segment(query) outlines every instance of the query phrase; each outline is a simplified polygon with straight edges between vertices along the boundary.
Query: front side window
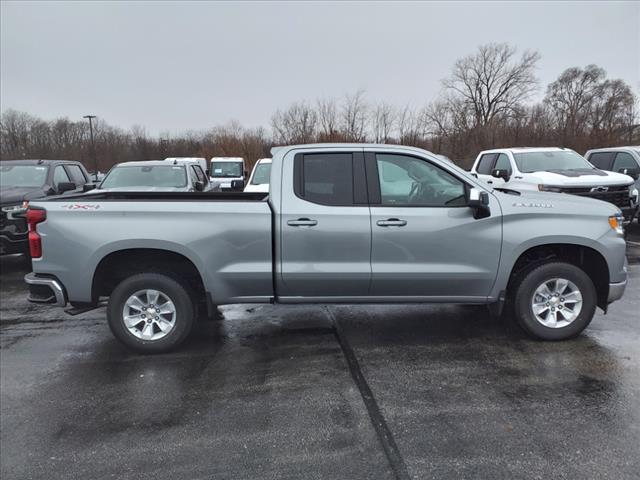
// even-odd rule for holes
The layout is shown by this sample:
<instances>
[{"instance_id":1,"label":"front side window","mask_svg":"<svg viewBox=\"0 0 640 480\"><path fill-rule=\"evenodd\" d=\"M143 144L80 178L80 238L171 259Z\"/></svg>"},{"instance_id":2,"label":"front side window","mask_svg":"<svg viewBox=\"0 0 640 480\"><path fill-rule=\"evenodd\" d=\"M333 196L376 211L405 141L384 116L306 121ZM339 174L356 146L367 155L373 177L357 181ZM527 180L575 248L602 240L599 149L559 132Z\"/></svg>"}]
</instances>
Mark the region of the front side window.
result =
<instances>
[{"instance_id":1,"label":"front side window","mask_svg":"<svg viewBox=\"0 0 640 480\"><path fill-rule=\"evenodd\" d=\"M187 186L186 172L184 166L165 165L159 166L129 166L123 165L112 168L100 185L100 189L113 188L140 187L156 187L179 188Z\"/></svg>"},{"instance_id":2,"label":"front side window","mask_svg":"<svg viewBox=\"0 0 640 480\"><path fill-rule=\"evenodd\" d=\"M353 192L353 159L351 153L333 153L329 154L305 154L296 159L294 168L295 186L295 193L300 197L311 202L326 205L350 205L354 203Z\"/></svg>"},{"instance_id":3,"label":"front side window","mask_svg":"<svg viewBox=\"0 0 640 480\"><path fill-rule=\"evenodd\" d=\"M251 183L253 185L261 185L270 183L270 179L271 163L259 163L256 167Z\"/></svg>"},{"instance_id":4,"label":"front side window","mask_svg":"<svg viewBox=\"0 0 640 480\"><path fill-rule=\"evenodd\" d=\"M212 162L212 177L221 178L243 177L242 163L236 162Z\"/></svg>"},{"instance_id":5,"label":"front side window","mask_svg":"<svg viewBox=\"0 0 640 480\"><path fill-rule=\"evenodd\" d=\"M508 171L509 175L511 175L512 171L511 165L509 159L507 155L503 153L501 153L498 157L494 166L493 169L506 170Z\"/></svg>"},{"instance_id":6,"label":"front side window","mask_svg":"<svg viewBox=\"0 0 640 480\"><path fill-rule=\"evenodd\" d=\"M70 174L75 184L79 186L84 185L87 181L83 173L81 168L77 165L66 165L66 169Z\"/></svg>"},{"instance_id":7,"label":"front side window","mask_svg":"<svg viewBox=\"0 0 640 480\"><path fill-rule=\"evenodd\" d=\"M616 155L613 167L613 171L618 172L625 169L631 170L632 169L638 169L638 165L634 158L633 158L631 154L624 152L620 152Z\"/></svg>"},{"instance_id":8,"label":"front side window","mask_svg":"<svg viewBox=\"0 0 640 480\"><path fill-rule=\"evenodd\" d=\"M531 173L540 171L569 170L592 170L594 167L581 156L575 152L566 150L560 151L547 151L514 153L515 161L519 171L523 173Z\"/></svg>"},{"instance_id":9,"label":"front side window","mask_svg":"<svg viewBox=\"0 0 640 480\"><path fill-rule=\"evenodd\" d=\"M203 171L200 165L194 165L193 168L197 177L198 180L202 182L206 185L208 183L206 179L206 176Z\"/></svg>"},{"instance_id":10,"label":"front side window","mask_svg":"<svg viewBox=\"0 0 640 480\"><path fill-rule=\"evenodd\" d=\"M40 187L45 184L49 167L48 166L34 165L7 165L0 163L0 186L5 187Z\"/></svg>"},{"instance_id":11,"label":"front side window","mask_svg":"<svg viewBox=\"0 0 640 480\"><path fill-rule=\"evenodd\" d=\"M466 206L465 184L449 173L426 161L418 158L403 155L387 154L376 154L376 161L380 185L381 203L385 206L406 206L449 207Z\"/></svg>"},{"instance_id":12,"label":"front side window","mask_svg":"<svg viewBox=\"0 0 640 480\"><path fill-rule=\"evenodd\" d=\"M491 153L489 154L485 154L481 156L476 172L480 174L490 175L492 167L496 154Z\"/></svg>"},{"instance_id":13,"label":"front side window","mask_svg":"<svg viewBox=\"0 0 640 480\"><path fill-rule=\"evenodd\" d=\"M67 174L63 167L63 166L60 165L55 167L54 173L53 182L56 187L62 182L70 182L69 176Z\"/></svg>"}]
</instances>

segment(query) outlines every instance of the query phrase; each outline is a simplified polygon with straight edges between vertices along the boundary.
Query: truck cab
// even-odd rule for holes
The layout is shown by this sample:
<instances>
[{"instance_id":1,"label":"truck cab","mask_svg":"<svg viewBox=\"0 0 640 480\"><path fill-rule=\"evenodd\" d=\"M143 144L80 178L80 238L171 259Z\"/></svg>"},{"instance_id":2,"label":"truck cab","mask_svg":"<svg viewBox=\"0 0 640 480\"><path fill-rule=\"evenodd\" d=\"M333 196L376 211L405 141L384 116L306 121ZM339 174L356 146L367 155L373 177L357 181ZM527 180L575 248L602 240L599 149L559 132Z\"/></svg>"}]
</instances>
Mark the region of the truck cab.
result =
<instances>
[{"instance_id":1,"label":"truck cab","mask_svg":"<svg viewBox=\"0 0 640 480\"><path fill-rule=\"evenodd\" d=\"M532 148L525 147L496 149L480 152L471 170L472 174L490 186L508 188L520 191L529 190L572 194L606 201L621 209L627 223L634 217L638 209L638 191L634 184L634 178L622 173L601 170L574 151L566 148Z\"/></svg>"},{"instance_id":2,"label":"truck cab","mask_svg":"<svg viewBox=\"0 0 640 480\"><path fill-rule=\"evenodd\" d=\"M244 188L244 180L246 176L244 157L213 157L211 160L210 177L212 183L219 184L221 190L226 191L234 189L241 190Z\"/></svg>"}]
</instances>

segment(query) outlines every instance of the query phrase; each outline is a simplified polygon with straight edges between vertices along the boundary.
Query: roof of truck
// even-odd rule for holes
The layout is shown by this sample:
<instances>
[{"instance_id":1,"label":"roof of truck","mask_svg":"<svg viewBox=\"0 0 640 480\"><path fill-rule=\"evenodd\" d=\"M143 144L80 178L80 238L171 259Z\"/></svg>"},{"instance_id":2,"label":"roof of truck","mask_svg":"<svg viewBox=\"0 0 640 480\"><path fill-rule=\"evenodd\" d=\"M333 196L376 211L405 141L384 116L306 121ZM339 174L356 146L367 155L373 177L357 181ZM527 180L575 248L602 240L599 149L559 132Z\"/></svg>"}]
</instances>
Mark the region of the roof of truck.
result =
<instances>
[{"instance_id":1,"label":"roof of truck","mask_svg":"<svg viewBox=\"0 0 640 480\"><path fill-rule=\"evenodd\" d=\"M596 152L617 151L621 151L634 150L638 152L640 152L640 146L620 146L618 147L607 147L601 148L591 149L586 153L593 152L591 153Z\"/></svg>"},{"instance_id":2,"label":"roof of truck","mask_svg":"<svg viewBox=\"0 0 640 480\"><path fill-rule=\"evenodd\" d=\"M212 163L214 161L224 161L228 162L230 161L243 162L245 158L241 157L212 157L211 159Z\"/></svg>"},{"instance_id":3,"label":"roof of truck","mask_svg":"<svg viewBox=\"0 0 640 480\"><path fill-rule=\"evenodd\" d=\"M113 167L126 166L164 166L171 165L171 163L165 160L146 160L144 161L134 161L118 163ZM173 162L177 165L181 165L190 164L194 162L190 160L176 160Z\"/></svg>"},{"instance_id":4,"label":"roof of truck","mask_svg":"<svg viewBox=\"0 0 640 480\"><path fill-rule=\"evenodd\" d=\"M45 159L18 159L16 160L2 160L1 164L2 163L10 163L16 165L49 165L59 163L67 163L78 164L82 165L82 162L77 161L73 160Z\"/></svg>"},{"instance_id":5,"label":"roof of truck","mask_svg":"<svg viewBox=\"0 0 640 480\"><path fill-rule=\"evenodd\" d=\"M484 150L480 153L489 153L509 151L513 153L526 152L532 152L539 151L537 152L552 151L573 151L567 148L561 147L505 147L503 148L499 148Z\"/></svg>"},{"instance_id":6,"label":"roof of truck","mask_svg":"<svg viewBox=\"0 0 640 480\"><path fill-rule=\"evenodd\" d=\"M388 149L399 150L409 152L414 152L427 153L433 155L437 155L432 152L420 148L394 144L355 143L318 143L314 144L303 144L283 146L273 147L271 151L272 156L275 156L281 152L285 152L292 149L346 149L350 150L365 149Z\"/></svg>"}]
</instances>

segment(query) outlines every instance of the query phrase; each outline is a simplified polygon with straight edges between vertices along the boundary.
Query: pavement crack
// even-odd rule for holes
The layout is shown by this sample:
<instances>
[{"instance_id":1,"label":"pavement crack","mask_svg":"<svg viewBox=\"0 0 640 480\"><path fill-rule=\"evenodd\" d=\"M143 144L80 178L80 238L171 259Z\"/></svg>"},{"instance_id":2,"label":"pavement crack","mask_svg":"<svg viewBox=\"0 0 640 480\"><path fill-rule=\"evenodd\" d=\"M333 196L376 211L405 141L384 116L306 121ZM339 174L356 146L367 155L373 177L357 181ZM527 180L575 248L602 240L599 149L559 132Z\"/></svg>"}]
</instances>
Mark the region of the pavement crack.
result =
<instances>
[{"instance_id":1,"label":"pavement crack","mask_svg":"<svg viewBox=\"0 0 640 480\"><path fill-rule=\"evenodd\" d=\"M357 358L338 320L328 306L324 308L332 324L334 333L343 353L352 377L360 393L372 423L382 447L396 479L401 480L411 480L406 465L392 434L363 373Z\"/></svg>"}]
</instances>

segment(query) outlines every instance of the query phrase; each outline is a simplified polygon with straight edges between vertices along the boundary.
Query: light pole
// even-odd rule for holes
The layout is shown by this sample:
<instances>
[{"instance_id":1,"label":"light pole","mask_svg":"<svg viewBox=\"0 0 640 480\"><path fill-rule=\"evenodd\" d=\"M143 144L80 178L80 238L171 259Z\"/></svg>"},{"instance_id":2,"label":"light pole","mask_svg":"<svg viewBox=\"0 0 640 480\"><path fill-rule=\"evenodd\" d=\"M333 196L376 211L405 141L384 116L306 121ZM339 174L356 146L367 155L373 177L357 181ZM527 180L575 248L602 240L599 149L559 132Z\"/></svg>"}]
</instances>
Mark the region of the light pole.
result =
<instances>
[{"instance_id":1,"label":"light pole","mask_svg":"<svg viewBox=\"0 0 640 480\"><path fill-rule=\"evenodd\" d=\"M89 120L91 145L94 162L94 179L97 183L98 179L98 166L96 153L93 133L92 120L97 117L94 115L86 115L82 117Z\"/></svg>"}]
</instances>

